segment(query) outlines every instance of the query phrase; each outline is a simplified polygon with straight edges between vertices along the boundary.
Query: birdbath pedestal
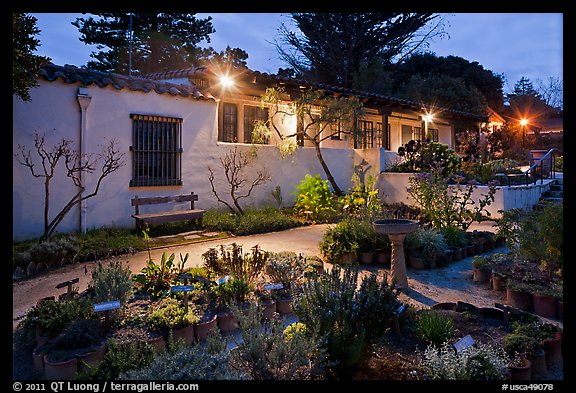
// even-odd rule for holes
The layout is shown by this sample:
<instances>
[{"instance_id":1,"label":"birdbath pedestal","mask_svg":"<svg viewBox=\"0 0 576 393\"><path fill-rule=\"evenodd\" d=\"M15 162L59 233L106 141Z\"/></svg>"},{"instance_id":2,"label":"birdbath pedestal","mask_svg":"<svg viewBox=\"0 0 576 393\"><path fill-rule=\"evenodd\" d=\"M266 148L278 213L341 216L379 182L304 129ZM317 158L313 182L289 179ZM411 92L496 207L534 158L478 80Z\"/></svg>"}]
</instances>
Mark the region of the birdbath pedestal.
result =
<instances>
[{"instance_id":1,"label":"birdbath pedestal","mask_svg":"<svg viewBox=\"0 0 576 393\"><path fill-rule=\"evenodd\" d=\"M392 279L396 279L396 284L399 289L408 289L408 284L403 242L407 234L417 230L419 223L418 221L403 219L381 219L373 221L373 227L377 233L386 234L390 238L392 246L391 259L391 275Z\"/></svg>"}]
</instances>

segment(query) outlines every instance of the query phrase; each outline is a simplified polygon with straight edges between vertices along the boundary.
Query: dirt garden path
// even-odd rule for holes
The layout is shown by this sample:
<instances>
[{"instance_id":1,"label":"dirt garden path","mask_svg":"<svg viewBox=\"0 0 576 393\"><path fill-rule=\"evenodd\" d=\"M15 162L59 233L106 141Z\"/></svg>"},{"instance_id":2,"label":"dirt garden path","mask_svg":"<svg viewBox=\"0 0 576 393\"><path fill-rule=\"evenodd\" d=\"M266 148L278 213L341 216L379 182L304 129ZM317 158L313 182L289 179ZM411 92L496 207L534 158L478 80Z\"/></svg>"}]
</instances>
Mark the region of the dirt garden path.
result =
<instances>
[{"instance_id":1,"label":"dirt garden path","mask_svg":"<svg viewBox=\"0 0 576 393\"><path fill-rule=\"evenodd\" d=\"M431 270L416 270L408 269L409 288L400 295L401 300L421 307L427 307L439 302L452 302L461 301L484 307L489 306L493 307L495 302L504 303L503 293L493 291L485 285L472 282L472 256L442 267ZM175 246L164 249L151 250L152 260L159 261L163 252L179 254L189 254L187 266L200 266L202 262L201 255L211 247L234 242L243 245L246 250L257 244L264 250L276 252L289 250L306 255L319 255L318 245L328 225L323 224L297 228L279 232L214 240L186 245ZM55 289L56 284L79 277L79 283L74 285L81 291L86 289L91 277L91 272L97 262L87 262L65 266L38 277L13 283L13 331L31 307L35 305L39 299L64 293L66 289ZM139 272L148 258L148 252L144 251L131 255L124 255L115 258L127 263L133 273ZM492 225L482 224L470 229L492 230ZM506 248L491 250L491 252L507 252ZM384 269L380 268L378 274L384 274ZM559 322L551 320L557 326Z\"/></svg>"}]
</instances>

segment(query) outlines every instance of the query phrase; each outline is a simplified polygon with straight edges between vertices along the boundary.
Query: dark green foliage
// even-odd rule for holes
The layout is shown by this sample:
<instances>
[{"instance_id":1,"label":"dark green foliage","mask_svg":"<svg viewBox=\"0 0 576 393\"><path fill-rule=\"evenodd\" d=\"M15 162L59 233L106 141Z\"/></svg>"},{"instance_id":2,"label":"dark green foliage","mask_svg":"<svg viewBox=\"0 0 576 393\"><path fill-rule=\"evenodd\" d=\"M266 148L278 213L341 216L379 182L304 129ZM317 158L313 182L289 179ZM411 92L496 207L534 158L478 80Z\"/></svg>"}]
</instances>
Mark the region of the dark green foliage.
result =
<instances>
[{"instance_id":1,"label":"dark green foliage","mask_svg":"<svg viewBox=\"0 0 576 393\"><path fill-rule=\"evenodd\" d=\"M100 321L93 319L76 319L69 324L54 340L50 341L48 345L51 349L71 350L76 349L87 349L98 346L104 337L104 332Z\"/></svg>"},{"instance_id":2,"label":"dark green foliage","mask_svg":"<svg viewBox=\"0 0 576 393\"><path fill-rule=\"evenodd\" d=\"M210 274L217 276L231 275L237 278L241 278L251 285L256 278L262 271L269 257L269 252L261 250L257 245L251 248L250 253L243 253L242 246L235 243L227 246L221 245L217 248L211 248L202 255L204 266Z\"/></svg>"},{"instance_id":3,"label":"dark green foliage","mask_svg":"<svg viewBox=\"0 0 576 393\"><path fill-rule=\"evenodd\" d=\"M330 272L313 279L308 279L302 288L302 293L294 305L294 310L300 321L306 324L306 328L322 339L322 346L326 351L331 361L337 362L337 368L344 369L357 365L369 353L369 349L383 337L390 325L394 312L400 304L397 298L398 294L393 283L389 285L386 277L378 281L376 275L365 276L358 289L358 270L350 267L343 270L335 265Z\"/></svg>"},{"instance_id":4,"label":"dark green foliage","mask_svg":"<svg viewBox=\"0 0 576 393\"><path fill-rule=\"evenodd\" d=\"M444 144L436 142L424 140L411 140L406 145L398 147L398 154L405 159L403 162L387 169L387 171L396 172L427 172L436 166L441 166L443 176L447 177L455 173L462 166L462 159L457 155L453 149Z\"/></svg>"},{"instance_id":5,"label":"dark green foliage","mask_svg":"<svg viewBox=\"0 0 576 393\"><path fill-rule=\"evenodd\" d=\"M278 231L297 227L302 225L301 221L289 215L288 213L281 209L270 207L266 207L261 209L245 208L243 215L236 215L232 214L228 211L218 210L208 210L203 217L203 226L208 229L229 233L240 236L254 234Z\"/></svg>"},{"instance_id":6,"label":"dark green foliage","mask_svg":"<svg viewBox=\"0 0 576 393\"><path fill-rule=\"evenodd\" d=\"M296 197L294 209L299 215L307 218L314 222L326 220L335 214L336 202L334 194L330 190L328 181L322 179L319 174L313 175L306 174L305 178L299 184L295 186L295 190L293 193Z\"/></svg>"},{"instance_id":7,"label":"dark green foliage","mask_svg":"<svg viewBox=\"0 0 576 393\"><path fill-rule=\"evenodd\" d=\"M121 261L112 261L105 267L100 261L92 273L92 279L88 286L88 290L95 303L100 303L115 300L119 300L123 306L131 295L133 283L132 278L132 274L128 265L123 266Z\"/></svg>"},{"instance_id":8,"label":"dark green foliage","mask_svg":"<svg viewBox=\"0 0 576 393\"><path fill-rule=\"evenodd\" d=\"M435 310L421 310L416 317L417 333L418 337L429 344L439 346L452 337L454 333L453 321L448 317Z\"/></svg>"},{"instance_id":9,"label":"dark green foliage","mask_svg":"<svg viewBox=\"0 0 576 393\"><path fill-rule=\"evenodd\" d=\"M183 257L180 253L180 262L174 263L175 257L173 252L167 259L166 252L163 252L160 263L156 264L151 258L147 260L146 265L141 271L141 273L133 276L134 281L139 284L138 289L143 292L148 294L153 298L159 298L167 296L170 290L170 287L175 280L178 274L184 270L184 266L188 257L188 253Z\"/></svg>"},{"instance_id":10,"label":"dark green foliage","mask_svg":"<svg viewBox=\"0 0 576 393\"><path fill-rule=\"evenodd\" d=\"M248 296L253 289L253 287L243 277L235 276L226 282L217 286L214 290L219 300L221 305L227 305L236 303L241 303L246 301Z\"/></svg>"},{"instance_id":11,"label":"dark green foliage","mask_svg":"<svg viewBox=\"0 0 576 393\"><path fill-rule=\"evenodd\" d=\"M30 101L29 89L38 86L37 79L40 67L51 60L50 58L33 54L41 42L34 37L41 32L36 25L37 19L31 15L23 13L12 13L13 25L13 76L12 93L24 101Z\"/></svg>"}]
</instances>

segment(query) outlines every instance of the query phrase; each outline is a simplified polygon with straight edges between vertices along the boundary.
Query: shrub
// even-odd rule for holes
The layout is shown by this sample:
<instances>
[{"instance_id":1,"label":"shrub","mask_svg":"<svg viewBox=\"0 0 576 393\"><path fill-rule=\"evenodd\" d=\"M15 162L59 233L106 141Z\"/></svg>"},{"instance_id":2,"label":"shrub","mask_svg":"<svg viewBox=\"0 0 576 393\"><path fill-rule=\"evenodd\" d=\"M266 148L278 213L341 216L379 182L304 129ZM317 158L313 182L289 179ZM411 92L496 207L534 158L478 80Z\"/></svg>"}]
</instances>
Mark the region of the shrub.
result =
<instances>
[{"instance_id":1,"label":"shrub","mask_svg":"<svg viewBox=\"0 0 576 393\"><path fill-rule=\"evenodd\" d=\"M376 182L376 178L372 176L368 176L366 183L362 183L358 175L354 174L353 178L354 186L347 194L339 198L338 201L343 211L350 217L364 218L372 220L375 215L380 209L380 200L378 196L378 191L375 187Z\"/></svg>"},{"instance_id":2,"label":"shrub","mask_svg":"<svg viewBox=\"0 0 576 393\"><path fill-rule=\"evenodd\" d=\"M403 162L387 169L387 171L400 172L410 172L429 171L431 167L441 163L444 167L442 175L446 177L454 173L460 168L462 160L453 150L444 144L436 142L416 141L412 140L398 149L398 155L404 158Z\"/></svg>"},{"instance_id":3,"label":"shrub","mask_svg":"<svg viewBox=\"0 0 576 393\"><path fill-rule=\"evenodd\" d=\"M180 261L177 265L174 261L176 256L173 252L167 259L165 251L163 253L159 264L156 264L150 257L147 261L145 267L141 269L141 273L132 277L140 286L140 290L148 294L155 299L167 296L169 293L171 285L179 273L183 272L188 256L188 253L183 257L180 253Z\"/></svg>"},{"instance_id":4,"label":"shrub","mask_svg":"<svg viewBox=\"0 0 576 393\"><path fill-rule=\"evenodd\" d=\"M246 301L250 293L253 289L252 285L249 284L247 280L241 277L235 276L226 282L217 286L214 290L219 301L222 306L231 304L236 303L241 303Z\"/></svg>"},{"instance_id":5,"label":"shrub","mask_svg":"<svg viewBox=\"0 0 576 393\"><path fill-rule=\"evenodd\" d=\"M322 346L326 351L331 361L337 362L339 368L347 368L358 364L368 353L371 346L381 339L390 325L393 315L399 304L397 298L398 294L393 284L389 286L386 276L378 283L376 275L365 276L358 289L358 270L349 267L344 270L335 265L330 272L313 279L308 279L302 287L302 293L294 305L294 312L305 325L307 330L315 333L322 341Z\"/></svg>"},{"instance_id":6,"label":"shrub","mask_svg":"<svg viewBox=\"0 0 576 393\"><path fill-rule=\"evenodd\" d=\"M204 266L210 273L217 276L230 275L244 280L251 284L262 271L269 257L269 252L261 250L257 245L251 248L251 252L243 255L242 246L235 243L228 246L221 245L218 249L213 247L201 255L204 261Z\"/></svg>"},{"instance_id":7,"label":"shrub","mask_svg":"<svg viewBox=\"0 0 576 393\"><path fill-rule=\"evenodd\" d=\"M328 181L322 180L319 174L312 176L307 174L299 185L295 186L295 190L293 193L296 197L294 209L299 215L304 216L309 213L309 218L313 221L322 221L328 219L336 213L334 196L329 187Z\"/></svg>"},{"instance_id":8,"label":"shrub","mask_svg":"<svg viewBox=\"0 0 576 393\"><path fill-rule=\"evenodd\" d=\"M419 227L416 231L409 233L406 238L406 248L415 255L418 255L426 257L431 257L435 256L437 252L442 252L446 250L448 246L442 233L434 228L425 228Z\"/></svg>"},{"instance_id":9,"label":"shrub","mask_svg":"<svg viewBox=\"0 0 576 393\"><path fill-rule=\"evenodd\" d=\"M186 313L184 307L180 305L178 301L172 298L166 298L159 302L148 315L147 322L152 328L158 331L162 331L168 329L179 329L193 324L199 320L195 313L195 309L193 305L189 304L188 314Z\"/></svg>"},{"instance_id":10,"label":"shrub","mask_svg":"<svg viewBox=\"0 0 576 393\"><path fill-rule=\"evenodd\" d=\"M130 371L126 371L121 374L118 379L123 380L235 380L246 379L246 376L239 372L230 368L229 363L229 352L225 351L214 353L210 352L204 346L196 345L184 349L173 354L166 353L156 358L148 365L142 368Z\"/></svg>"},{"instance_id":11,"label":"shrub","mask_svg":"<svg viewBox=\"0 0 576 393\"><path fill-rule=\"evenodd\" d=\"M98 345L104 337L102 325L98 320L92 319L77 319L73 321L55 338L48 344L52 348L64 349L68 350L72 349L89 348Z\"/></svg>"},{"instance_id":12,"label":"shrub","mask_svg":"<svg viewBox=\"0 0 576 393\"><path fill-rule=\"evenodd\" d=\"M438 347L452 337L454 333L453 321L448 317L435 310L423 310L418 313L416 321L416 329L418 338L419 338L430 344Z\"/></svg>"},{"instance_id":13,"label":"shrub","mask_svg":"<svg viewBox=\"0 0 576 393\"><path fill-rule=\"evenodd\" d=\"M66 236L55 238L34 244L28 250L29 260L37 263L45 263L48 267L57 265L61 265L67 262L72 262L78 254L79 250L74 236Z\"/></svg>"},{"instance_id":14,"label":"shrub","mask_svg":"<svg viewBox=\"0 0 576 393\"><path fill-rule=\"evenodd\" d=\"M345 219L333 227L326 230L319 245L319 249L327 260L333 263L337 263L345 253L357 253L359 249L358 236L360 222L355 219Z\"/></svg>"},{"instance_id":15,"label":"shrub","mask_svg":"<svg viewBox=\"0 0 576 393\"><path fill-rule=\"evenodd\" d=\"M283 252L279 253L272 253L268 260L264 270L265 274L275 283L282 283L284 288L290 289L303 277L306 266L304 258L298 256L293 252Z\"/></svg>"},{"instance_id":16,"label":"shrub","mask_svg":"<svg viewBox=\"0 0 576 393\"><path fill-rule=\"evenodd\" d=\"M246 208L243 215L235 215L227 211L211 209L206 212L203 217L203 226L213 230L231 233L239 236L277 231L288 229L301 226L302 222L286 213L283 209L271 207L266 207L261 209Z\"/></svg>"},{"instance_id":17,"label":"shrub","mask_svg":"<svg viewBox=\"0 0 576 393\"><path fill-rule=\"evenodd\" d=\"M535 337L534 337L519 333L513 333L515 332L505 335L503 342L503 348L509 355L512 358L516 357L520 355L525 354L529 356L538 354L541 348L540 344Z\"/></svg>"},{"instance_id":18,"label":"shrub","mask_svg":"<svg viewBox=\"0 0 576 393\"><path fill-rule=\"evenodd\" d=\"M99 303L114 300L120 300L121 304L125 304L131 294L133 283L132 274L128 266L122 266L121 261L113 261L105 267L100 261L92 273L92 279L88 285L88 289L95 303Z\"/></svg>"},{"instance_id":19,"label":"shrub","mask_svg":"<svg viewBox=\"0 0 576 393\"><path fill-rule=\"evenodd\" d=\"M306 334L300 329L294 328L288 339L284 333L283 322L278 318L271 319L268 324L264 326L256 305L252 305L246 314L234 309L239 321L241 339L236 343L237 347L231 352L230 361L233 368L240 371L255 380L285 380L289 379L304 380L313 379L323 371L324 357L316 337Z\"/></svg>"},{"instance_id":20,"label":"shrub","mask_svg":"<svg viewBox=\"0 0 576 393\"><path fill-rule=\"evenodd\" d=\"M459 248L467 244L466 236L466 232L459 228L455 226L447 226L441 230L441 234L442 233L446 241L448 247Z\"/></svg>"},{"instance_id":21,"label":"shrub","mask_svg":"<svg viewBox=\"0 0 576 393\"><path fill-rule=\"evenodd\" d=\"M458 352L449 344L446 342L439 347L428 346L422 355L421 364L430 379L439 380L501 380L507 377L508 356L501 347L494 347L490 345L479 342Z\"/></svg>"}]
</instances>

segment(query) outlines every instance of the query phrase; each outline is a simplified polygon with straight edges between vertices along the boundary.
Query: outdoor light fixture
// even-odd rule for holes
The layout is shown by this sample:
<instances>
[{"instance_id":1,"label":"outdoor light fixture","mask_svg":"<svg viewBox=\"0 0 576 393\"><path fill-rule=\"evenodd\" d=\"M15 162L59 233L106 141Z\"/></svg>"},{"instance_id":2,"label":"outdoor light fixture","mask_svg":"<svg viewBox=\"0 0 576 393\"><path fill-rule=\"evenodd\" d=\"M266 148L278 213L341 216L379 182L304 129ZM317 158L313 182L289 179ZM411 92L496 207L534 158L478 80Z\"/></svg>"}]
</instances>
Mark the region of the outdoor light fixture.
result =
<instances>
[{"instance_id":1,"label":"outdoor light fixture","mask_svg":"<svg viewBox=\"0 0 576 393\"><path fill-rule=\"evenodd\" d=\"M224 74L219 77L220 83L223 88L229 88L233 86L234 84L235 83L233 78L231 78L228 74Z\"/></svg>"},{"instance_id":2,"label":"outdoor light fixture","mask_svg":"<svg viewBox=\"0 0 576 393\"><path fill-rule=\"evenodd\" d=\"M521 118L520 123L522 126L526 126L528 124L528 120L526 119L522 119Z\"/></svg>"},{"instance_id":3,"label":"outdoor light fixture","mask_svg":"<svg viewBox=\"0 0 576 393\"><path fill-rule=\"evenodd\" d=\"M522 146L525 146L526 132L526 127L528 123L528 120L524 118L520 120L520 124L522 129Z\"/></svg>"},{"instance_id":4,"label":"outdoor light fixture","mask_svg":"<svg viewBox=\"0 0 576 393\"><path fill-rule=\"evenodd\" d=\"M426 114L424 117L424 119L427 123L432 122L433 118L433 115L431 114Z\"/></svg>"}]
</instances>

